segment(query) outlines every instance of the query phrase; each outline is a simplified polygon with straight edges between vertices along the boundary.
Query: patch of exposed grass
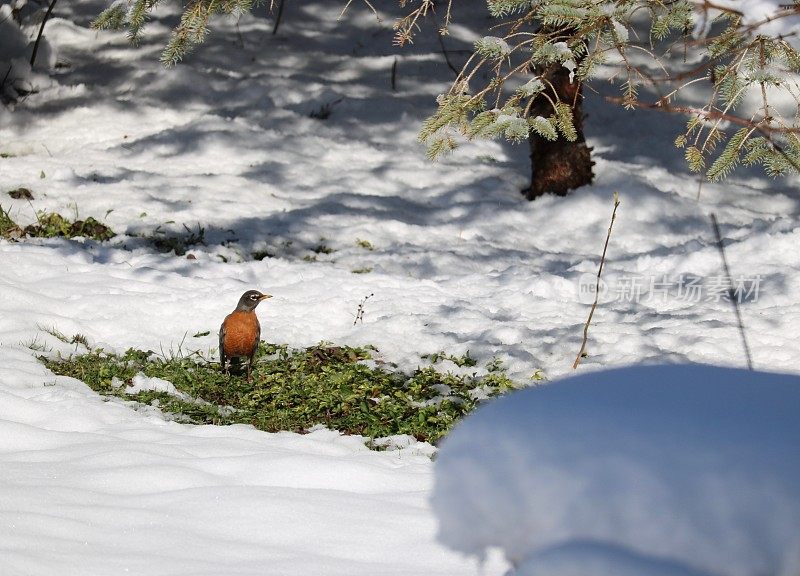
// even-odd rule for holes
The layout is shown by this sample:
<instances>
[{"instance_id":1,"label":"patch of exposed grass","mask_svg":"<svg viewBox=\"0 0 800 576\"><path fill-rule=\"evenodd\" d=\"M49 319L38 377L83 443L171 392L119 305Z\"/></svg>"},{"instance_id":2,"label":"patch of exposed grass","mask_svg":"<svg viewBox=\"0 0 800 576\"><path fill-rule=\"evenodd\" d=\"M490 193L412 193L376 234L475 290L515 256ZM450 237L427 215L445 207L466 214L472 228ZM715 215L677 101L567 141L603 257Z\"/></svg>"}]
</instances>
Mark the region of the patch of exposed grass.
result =
<instances>
[{"instance_id":1,"label":"patch of exposed grass","mask_svg":"<svg viewBox=\"0 0 800 576\"><path fill-rule=\"evenodd\" d=\"M34 198L33 194L30 189L21 187L7 192L7 193L12 199L33 200Z\"/></svg>"},{"instance_id":2,"label":"patch of exposed grass","mask_svg":"<svg viewBox=\"0 0 800 576\"><path fill-rule=\"evenodd\" d=\"M252 258L255 260L261 261L267 258L274 258L275 254L268 250L256 250L251 253Z\"/></svg>"},{"instance_id":3,"label":"patch of exposed grass","mask_svg":"<svg viewBox=\"0 0 800 576\"><path fill-rule=\"evenodd\" d=\"M186 233L169 233L163 230L160 226L155 229L152 235L142 235L156 250L162 253L169 253L174 251L176 256L184 256L189 247L199 245L207 246L205 239L205 228L198 224L196 230L191 229L185 224L182 225Z\"/></svg>"},{"instance_id":4,"label":"patch of exposed grass","mask_svg":"<svg viewBox=\"0 0 800 576\"><path fill-rule=\"evenodd\" d=\"M5 209L0 205L0 237L7 239L15 239L21 237L23 233L22 229L16 224Z\"/></svg>"},{"instance_id":5,"label":"patch of exposed grass","mask_svg":"<svg viewBox=\"0 0 800 576\"><path fill-rule=\"evenodd\" d=\"M74 344L82 346L88 350L89 346L88 339L83 334L75 334L71 336L68 336L55 327L48 327L41 325L37 325L38 328L46 333L67 344Z\"/></svg>"},{"instance_id":6,"label":"patch of exposed grass","mask_svg":"<svg viewBox=\"0 0 800 576\"><path fill-rule=\"evenodd\" d=\"M460 356L450 355L442 351L422 356L428 359L434 364L442 361L447 360L459 367L473 367L477 365L477 360L470 355L469 350ZM498 363L499 359L495 359L487 366L490 372L498 371L502 370L502 365Z\"/></svg>"},{"instance_id":7,"label":"patch of exposed grass","mask_svg":"<svg viewBox=\"0 0 800 576\"><path fill-rule=\"evenodd\" d=\"M407 433L422 441L435 442L447 433L456 421L470 412L483 400L514 388L514 384L498 366L484 376L454 374L429 365L407 374L371 359L375 349L320 344L306 349L291 349L284 345L262 343L258 360L254 366L252 384L240 375L223 375L218 364L199 357L166 357L132 348L121 356L94 350L64 358L41 358L54 373L80 379L99 393L154 405L184 421L219 424L246 423L266 431L303 431L320 424L343 432L376 438ZM126 387L139 372L170 381L183 396L152 391L127 394Z\"/></svg>"},{"instance_id":8,"label":"patch of exposed grass","mask_svg":"<svg viewBox=\"0 0 800 576\"><path fill-rule=\"evenodd\" d=\"M355 244L359 247L364 249L368 251L372 251L374 250L374 246L370 241L363 239L357 239Z\"/></svg>"},{"instance_id":9,"label":"patch of exposed grass","mask_svg":"<svg viewBox=\"0 0 800 576\"><path fill-rule=\"evenodd\" d=\"M26 235L32 237L62 237L69 238L82 237L89 238L99 241L110 240L115 234L109 227L92 217L81 220L72 221L56 213L50 213L40 212L37 216L37 223L26 226L23 230Z\"/></svg>"},{"instance_id":10,"label":"patch of exposed grass","mask_svg":"<svg viewBox=\"0 0 800 576\"><path fill-rule=\"evenodd\" d=\"M331 248L322 242L316 246L311 250L316 254L325 254L327 255L333 253L335 250Z\"/></svg>"},{"instance_id":11,"label":"patch of exposed grass","mask_svg":"<svg viewBox=\"0 0 800 576\"><path fill-rule=\"evenodd\" d=\"M23 236L48 238L57 237L73 238L78 237L90 238L99 241L105 241L116 235L109 227L92 217L82 220L71 221L57 213L38 212L37 217L37 222L22 228L13 221L8 212L0 206L0 236L7 239L17 239Z\"/></svg>"}]
</instances>

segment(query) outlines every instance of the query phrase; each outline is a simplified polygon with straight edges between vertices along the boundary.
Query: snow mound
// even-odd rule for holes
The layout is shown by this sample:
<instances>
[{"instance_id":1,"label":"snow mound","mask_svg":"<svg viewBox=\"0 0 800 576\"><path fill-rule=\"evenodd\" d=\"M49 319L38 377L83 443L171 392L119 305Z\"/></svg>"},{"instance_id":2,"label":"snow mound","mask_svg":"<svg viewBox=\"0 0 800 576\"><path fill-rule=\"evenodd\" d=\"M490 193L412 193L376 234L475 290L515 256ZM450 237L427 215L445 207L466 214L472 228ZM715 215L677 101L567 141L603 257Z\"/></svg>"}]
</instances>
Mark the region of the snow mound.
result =
<instances>
[{"instance_id":1,"label":"snow mound","mask_svg":"<svg viewBox=\"0 0 800 576\"><path fill-rule=\"evenodd\" d=\"M514 393L487 405L465 420L444 442L436 464L432 504L440 524L438 540L455 550L482 557L490 546L502 548L518 576L698 576L702 575L753 576L763 574L789 576L800 572L800 377L698 365L630 367L576 377Z\"/></svg>"},{"instance_id":2,"label":"snow mound","mask_svg":"<svg viewBox=\"0 0 800 576\"><path fill-rule=\"evenodd\" d=\"M147 377L144 373L140 372L134 376L130 385L126 387L126 393L133 394L143 391L152 391L163 392L176 396L181 395L171 382L155 377Z\"/></svg>"}]
</instances>

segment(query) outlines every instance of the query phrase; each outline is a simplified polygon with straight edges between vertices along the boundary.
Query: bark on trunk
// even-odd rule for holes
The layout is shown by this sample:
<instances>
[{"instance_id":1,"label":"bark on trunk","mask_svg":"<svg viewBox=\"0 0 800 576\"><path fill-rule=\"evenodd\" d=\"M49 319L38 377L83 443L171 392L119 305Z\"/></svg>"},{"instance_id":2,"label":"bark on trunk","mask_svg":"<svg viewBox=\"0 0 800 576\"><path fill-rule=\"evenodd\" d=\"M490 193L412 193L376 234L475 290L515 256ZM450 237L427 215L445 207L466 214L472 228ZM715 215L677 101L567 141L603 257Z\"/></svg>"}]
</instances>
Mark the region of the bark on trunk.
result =
<instances>
[{"instance_id":1,"label":"bark on trunk","mask_svg":"<svg viewBox=\"0 0 800 576\"><path fill-rule=\"evenodd\" d=\"M560 196L566 195L568 191L591 183L593 179L593 162L590 155L591 149L586 144L583 131L582 90L579 84L570 82L569 71L561 64L554 64L544 71L543 75L554 87L561 101L572 105L574 125L578 136L575 141L568 141L562 135L555 141L549 141L532 132L529 138L532 173L532 181L530 186L522 191L528 200L532 200L546 193L553 193ZM539 98L531 108L530 113L534 117L540 115L547 118L554 112L547 98Z\"/></svg>"}]
</instances>

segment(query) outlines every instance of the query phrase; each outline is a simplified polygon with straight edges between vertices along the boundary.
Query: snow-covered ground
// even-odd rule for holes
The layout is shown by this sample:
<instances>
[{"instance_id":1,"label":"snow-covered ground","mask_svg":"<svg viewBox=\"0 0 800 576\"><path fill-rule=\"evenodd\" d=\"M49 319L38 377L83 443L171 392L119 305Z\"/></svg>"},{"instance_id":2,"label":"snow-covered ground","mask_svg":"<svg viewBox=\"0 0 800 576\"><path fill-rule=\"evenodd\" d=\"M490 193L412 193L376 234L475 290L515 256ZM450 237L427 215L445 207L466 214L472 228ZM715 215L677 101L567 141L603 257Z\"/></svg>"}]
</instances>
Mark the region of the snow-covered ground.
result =
<instances>
[{"instance_id":1,"label":"snow-covered ground","mask_svg":"<svg viewBox=\"0 0 800 576\"><path fill-rule=\"evenodd\" d=\"M428 503L433 470L426 445L380 454L330 432L270 435L241 427L190 427L99 398L79 382L51 375L26 346L32 342L67 350L43 329L82 334L105 349L213 350L219 323L246 288L264 289L276 297L259 308L265 340L299 346L325 341L376 345L387 359L413 369L424 352L469 353L483 363L500 356L515 378L525 384L538 369L552 379L571 373L616 190L622 198L604 273L607 290L594 318L584 371L641 362L690 361L742 366L745 359L730 304L721 299L723 273L708 214L717 213L734 276L743 288L742 312L756 367L797 372L800 270L797 179L769 181L743 171L727 183L699 186L670 142L683 125L679 117L607 109L596 95L588 99L587 135L595 150L597 183L563 198L546 197L528 204L518 192L527 182L526 148L488 142L469 144L439 164L429 164L416 140L416 130L451 77L436 39L422 39L396 57L396 90L392 90L391 18L379 25L367 10L354 9L338 23L339 3L289 3L278 36L264 15L217 21L209 43L176 69L164 70L157 61L174 15L161 8L140 49L131 49L123 35L89 30L101 3L58 6L45 31L61 63L52 81L43 73L33 77L40 89L11 110L0 108L0 204L22 225L35 221L37 209L99 218L121 236L107 243L48 240L0 244L0 574L457 574L478 573L479 565L436 544L434 520ZM205 244L189 247L193 259L158 253L140 236L186 233L184 226L204 236ZM452 51L468 47L473 36L456 24L444 42ZM35 200L12 200L5 191L29 187ZM368 295L363 323L352 323L359 303ZM328 108L329 119L309 117Z\"/></svg>"},{"instance_id":2,"label":"snow-covered ground","mask_svg":"<svg viewBox=\"0 0 800 576\"><path fill-rule=\"evenodd\" d=\"M517 568L514 576L754 576L760 574L792 576L800 570L800 424L800 377L789 375L698 365L630 367L582 375L548 386L532 388L495 401L461 423L444 441L437 460L433 504L440 522L439 538L453 548L478 556L491 547L501 548Z\"/></svg>"}]
</instances>

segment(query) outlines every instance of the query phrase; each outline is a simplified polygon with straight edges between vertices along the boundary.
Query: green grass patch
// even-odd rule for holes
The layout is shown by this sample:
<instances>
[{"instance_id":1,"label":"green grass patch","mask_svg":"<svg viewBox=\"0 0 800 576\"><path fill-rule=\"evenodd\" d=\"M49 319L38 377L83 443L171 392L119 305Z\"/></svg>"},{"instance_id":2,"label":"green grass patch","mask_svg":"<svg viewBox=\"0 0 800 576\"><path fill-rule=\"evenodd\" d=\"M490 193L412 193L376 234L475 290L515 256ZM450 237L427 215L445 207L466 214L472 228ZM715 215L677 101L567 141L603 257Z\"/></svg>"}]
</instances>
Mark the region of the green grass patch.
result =
<instances>
[{"instance_id":1,"label":"green grass patch","mask_svg":"<svg viewBox=\"0 0 800 576\"><path fill-rule=\"evenodd\" d=\"M443 360L447 360L460 367L472 367L477 366L477 360L470 355L469 351L467 351L461 356L449 355L442 351L422 356L428 359L434 364ZM502 370L502 366L496 358L489 365L489 371L492 372Z\"/></svg>"},{"instance_id":2,"label":"green grass patch","mask_svg":"<svg viewBox=\"0 0 800 576\"><path fill-rule=\"evenodd\" d=\"M159 225L151 235L141 235L141 237L147 240L158 252L165 253L174 252L176 256L181 256L185 255L188 249L197 245L207 246L205 239L205 228L198 224L196 230L191 229L185 224L182 225L186 233L169 233L160 227Z\"/></svg>"},{"instance_id":3,"label":"green grass patch","mask_svg":"<svg viewBox=\"0 0 800 576\"><path fill-rule=\"evenodd\" d=\"M311 250L316 254L332 254L335 250L331 248L325 244L320 244L316 246Z\"/></svg>"},{"instance_id":4,"label":"green grass patch","mask_svg":"<svg viewBox=\"0 0 800 576\"><path fill-rule=\"evenodd\" d=\"M25 227L24 231L27 236L36 237L63 237L67 238L82 237L89 238L99 241L105 241L116 235L109 227L92 217L81 220L72 221L56 213L46 213L42 212L37 215L37 223Z\"/></svg>"},{"instance_id":5,"label":"green grass patch","mask_svg":"<svg viewBox=\"0 0 800 576\"><path fill-rule=\"evenodd\" d=\"M355 244L359 247L364 249L368 251L372 251L374 250L374 246L370 241L363 239L357 239Z\"/></svg>"},{"instance_id":6,"label":"green grass patch","mask_svg":"<svg viewBox=\"0 0 800 576\"><path fill-rule=\"evenodd\" d=\"M275 254L268 250L259 250L251 252L251 255L254 260L262 261L266 258L274 258Z\"/></svg>"},{"instance_id":7,"label":"green grass patch","mask_svg":"<svg viewBox=\"0 0 800 576\"><path fill-rule=\"evenodd\" d=\"M284 345L262 343L250 384L243 375L223 375L218 363L205 360L198 355L190 357L166 357L133 348L120 356L94 350L64 358L40 358L54 373L79 379L99 393L154 405L186 422L221 424L246 423L266 431L303 431L320 424L345 433L377 438L407 433L422 441L435 442L444 436L458 420L476 408L480 402L516 387L496 361L492 360L492 370L484 375L453 373L433 364L426 365L409 374L372 360L374 349L320 344L306 349L291 349ZM126 387L139 372L172 382L182 396L150 391L127 394Z\"/></svg>"},{"instance_id":8,"label":"green grass patch","mask_svg":"<svg viewBox=\"0 0 800 576\"><path fill-rule=\"evenodd\" d=\"M0 206L0 236L7 239L18 239L23 236L48 238L57 237L73 238L78 237L90 238L99 241L105 241L116 235L109 227L92 217L81 220L72 221L56 213L37 212L37 222L22 228L14 222L7 211Z\"/></svg>"},{"instance_id":9,"label":"green grass patch","mask_svg":"<svg viewBox=\"0 0 800 576\"><path fill-rule=\"evenodd\" d=\"M22 229L17 225L6 210L0 205L0 237L7 239L15 239L21 237L23 233Z\"/></svg>"},{"instance_id":10,"label":"green grass patch","mask_svg":"<svg viewBox=\"0 0 800 576\"><path fill-rule=\"evenodd\" d=\"M303 261L308 262L317 262L320 255L329 255L335 252L335 250L326 244L326 238L322 237L317 244L310 249L311 253L303 256Z\"/></svg>"}]
</instances>

